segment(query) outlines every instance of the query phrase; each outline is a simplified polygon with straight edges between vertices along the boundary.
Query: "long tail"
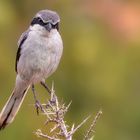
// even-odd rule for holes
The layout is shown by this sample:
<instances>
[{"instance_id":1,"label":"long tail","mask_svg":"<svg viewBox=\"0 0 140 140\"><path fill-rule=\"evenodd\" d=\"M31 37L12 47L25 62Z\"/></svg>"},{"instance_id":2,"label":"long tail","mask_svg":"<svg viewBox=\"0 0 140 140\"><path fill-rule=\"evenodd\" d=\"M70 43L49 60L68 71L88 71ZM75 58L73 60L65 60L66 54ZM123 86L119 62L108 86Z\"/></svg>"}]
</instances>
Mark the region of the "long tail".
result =
<instances>
[{"instance_id":1,"label":"long tail","mask_svg":"<svg viewBox=\"0 0 140 140\"><path fill-rule=\"evenodd\" d=\"M15 88L7 102L3 108L0 114L0 130L5 128L8 124L12 123L12 122L14 119L21 106L22 103L28 90L30 86L29 85L27 86L28 85L24 86L21 88Z\"/></svg>"}]
</instances>

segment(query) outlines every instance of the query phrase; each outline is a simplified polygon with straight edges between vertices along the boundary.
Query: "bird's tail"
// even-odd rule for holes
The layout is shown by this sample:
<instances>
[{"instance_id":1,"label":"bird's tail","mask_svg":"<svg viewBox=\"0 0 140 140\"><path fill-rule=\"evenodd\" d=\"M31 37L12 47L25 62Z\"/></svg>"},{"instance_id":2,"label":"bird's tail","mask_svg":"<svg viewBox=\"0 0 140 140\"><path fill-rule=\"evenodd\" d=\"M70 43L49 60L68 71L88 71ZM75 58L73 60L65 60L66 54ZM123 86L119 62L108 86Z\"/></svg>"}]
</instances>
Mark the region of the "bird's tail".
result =
<instances>
[{"instance_id":1,"label":"bird's tail","mask_svg":"<svg viewBox=\"0 0 140 140\"><path fill-rule=\"evenodd\" d=\"M20 108L21 105L28 90L30 86L29 85L27 86L28 85L24 86L21 88L15 88L12 93L10 97L5 105L2 110L0 114L0 129L3 129L14 120L15 117Z\"/></svg>"}]
</instances>

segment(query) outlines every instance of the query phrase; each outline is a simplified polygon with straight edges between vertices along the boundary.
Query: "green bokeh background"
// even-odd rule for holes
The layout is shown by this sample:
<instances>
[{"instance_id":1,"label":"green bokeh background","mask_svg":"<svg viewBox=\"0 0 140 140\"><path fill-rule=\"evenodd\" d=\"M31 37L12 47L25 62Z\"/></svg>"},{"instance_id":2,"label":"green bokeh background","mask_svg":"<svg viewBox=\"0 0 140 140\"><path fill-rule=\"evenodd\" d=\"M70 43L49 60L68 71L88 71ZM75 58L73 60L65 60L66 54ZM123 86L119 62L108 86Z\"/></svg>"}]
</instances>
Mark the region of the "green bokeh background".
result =
<instances>
[{"instance_id":1,"label":"green bokeh background","mask_svg":"<svg viewBox=\"0 0 140 140\"><path fill-rule=\"evenodd\" d=\"M90 114L94 116L99 109L102 108L103 114L96 127L95 140L140 140L140 63L140 45L139 41L126 42L122 39L117 39L109 34L108 29L105 24L98 20L98 18L92 18L86 14L82 8L82 1L80 0L21 0L1 0L0 5L0 110L2 108L13 89L16 75L15 70L15 59L18 39L22 32L27 29L31 20L35 13L42 9L50 9L55 10L59 13L61 20L60 30L64 43L64 53L59 67L55 73L47 81L49 86L54 80L56 92L60 100L62 99L68 104L72 99L72 104L66 116L67 123L71 125L73 122L77 124L81 122L84 118ZM37 116L33 104L34 102L32 92L30 90L14 122L8 127L4 131L0 131L0 140L40 140L33 133L36 129L43 128L43 124L45 119L43 116ZM86 123L73 137L78 140L82 140L85 131L88 127L90 123ZM38 96L42 102L47 100L46 92L39 84L36 87L39 94Z\"/></svg>"}]
</instances>

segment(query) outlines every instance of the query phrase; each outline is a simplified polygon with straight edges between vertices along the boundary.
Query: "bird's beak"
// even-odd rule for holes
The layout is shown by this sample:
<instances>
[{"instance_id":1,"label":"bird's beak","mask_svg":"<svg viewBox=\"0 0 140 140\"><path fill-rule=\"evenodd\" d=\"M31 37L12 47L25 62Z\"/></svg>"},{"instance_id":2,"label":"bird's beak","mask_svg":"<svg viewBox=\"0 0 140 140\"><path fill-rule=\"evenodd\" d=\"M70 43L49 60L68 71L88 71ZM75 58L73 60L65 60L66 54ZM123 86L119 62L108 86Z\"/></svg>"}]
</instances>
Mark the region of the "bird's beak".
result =
<instances>
[{"instance_id":1,"label":"bird's beak","mask_svg":"<svg viewBox=\"0 0 140 140\"><path fill-rule=\"evenodd\" d=\"M45 29L50 32L52 28L52 24L50 23L48 23L45 25Z\"/></svg>"}]
</instances>

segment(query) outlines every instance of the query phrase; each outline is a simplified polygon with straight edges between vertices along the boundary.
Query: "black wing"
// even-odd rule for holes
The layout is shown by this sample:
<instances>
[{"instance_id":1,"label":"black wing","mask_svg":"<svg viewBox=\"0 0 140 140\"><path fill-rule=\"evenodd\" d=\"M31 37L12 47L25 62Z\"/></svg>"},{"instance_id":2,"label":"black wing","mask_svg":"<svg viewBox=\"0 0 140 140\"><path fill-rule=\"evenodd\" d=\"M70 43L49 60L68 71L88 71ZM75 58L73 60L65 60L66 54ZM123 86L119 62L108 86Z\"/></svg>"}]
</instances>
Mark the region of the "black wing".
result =
<instances>
[{"instance_id":1,"label":"black wing","mask_svg":"<svg viewBox=\"0 0 140 140\"><path fill-rule=\"evenodd\" d=\"M21 54L22 44L24 43L28 36L28 32L30 32L28 30L23 33L22 34L18 42L18 48L16 56L15 69L16 73L17 71L17 65Z\"/></svg>"}]
</instances>

